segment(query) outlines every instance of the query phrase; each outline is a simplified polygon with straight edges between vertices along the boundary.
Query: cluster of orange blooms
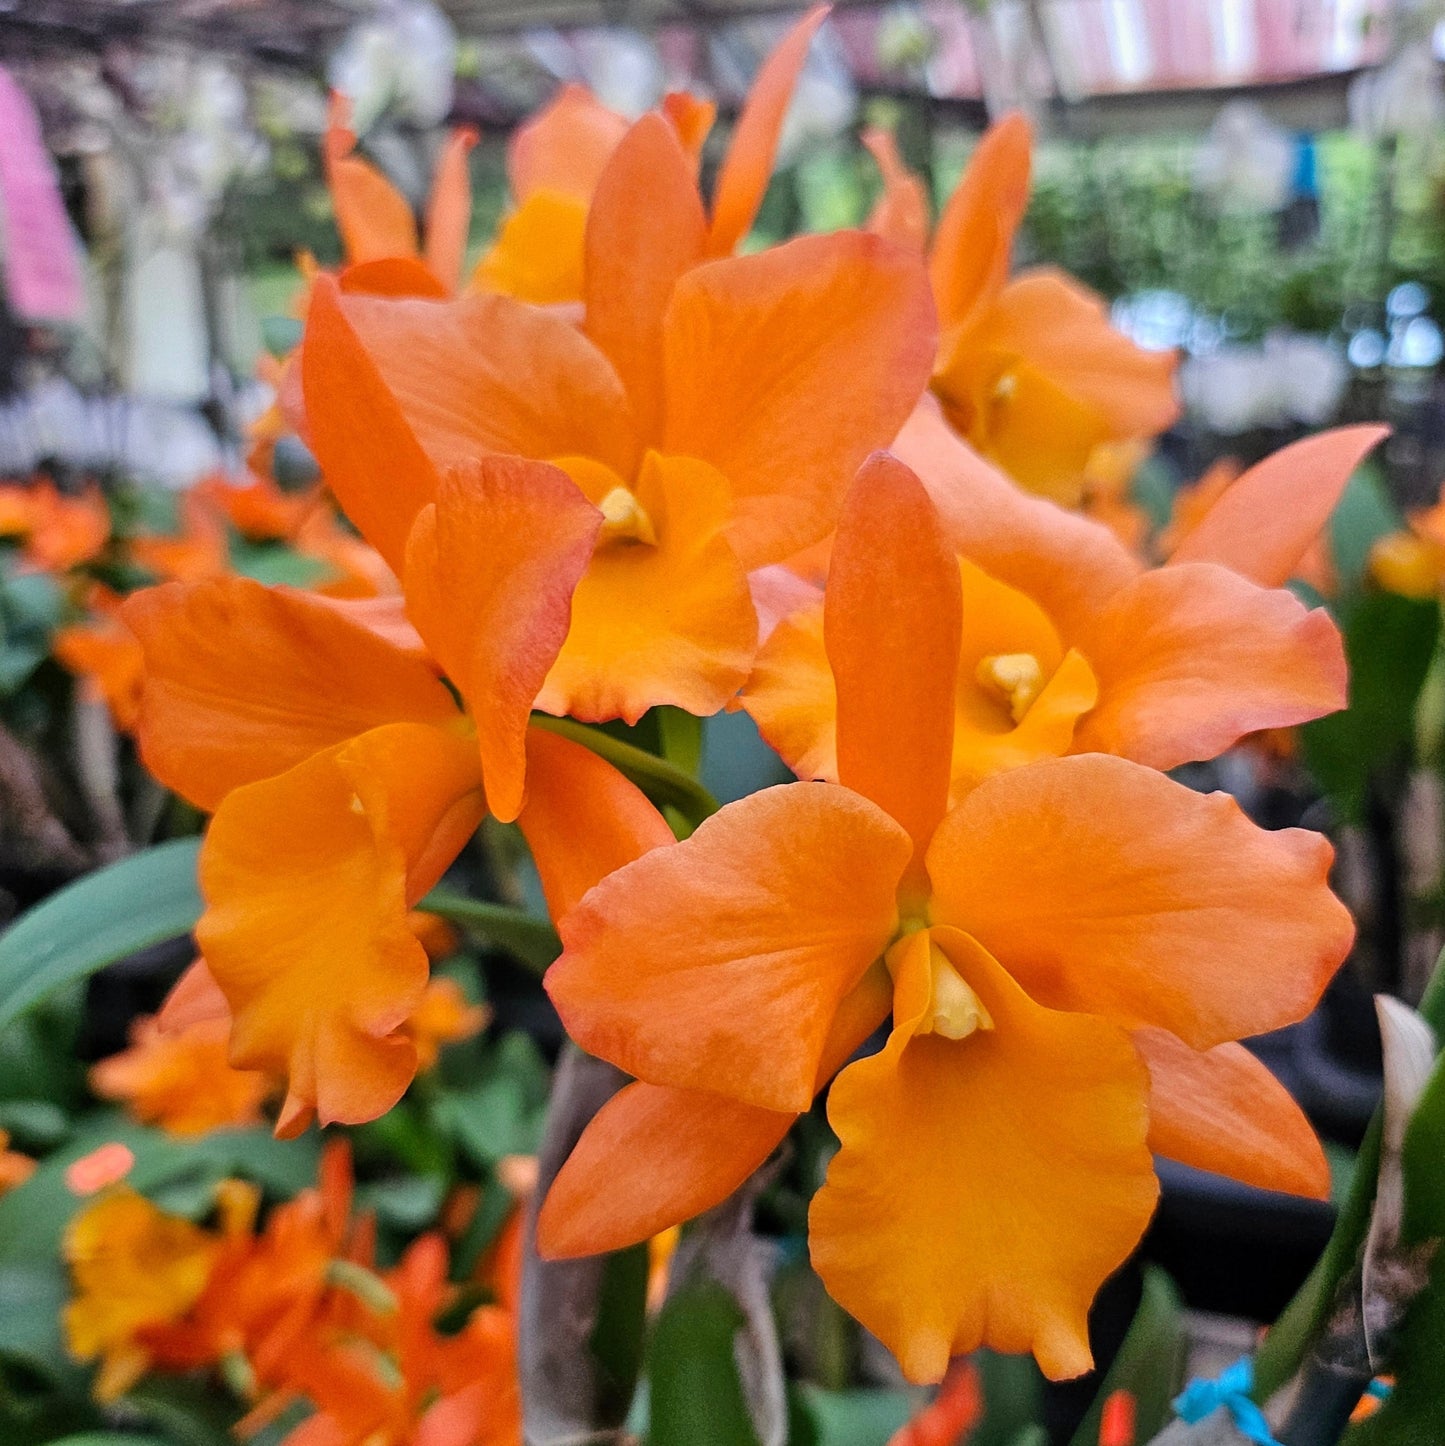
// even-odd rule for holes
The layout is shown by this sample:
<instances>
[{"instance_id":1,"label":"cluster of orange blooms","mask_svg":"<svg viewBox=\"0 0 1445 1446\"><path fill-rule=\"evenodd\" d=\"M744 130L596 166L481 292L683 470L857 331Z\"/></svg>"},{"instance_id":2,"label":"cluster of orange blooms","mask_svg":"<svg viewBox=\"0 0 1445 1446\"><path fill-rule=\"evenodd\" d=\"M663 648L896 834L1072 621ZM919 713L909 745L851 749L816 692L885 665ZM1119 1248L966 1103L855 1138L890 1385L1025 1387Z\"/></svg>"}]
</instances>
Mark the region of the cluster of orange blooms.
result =
<instances>
[{"instance_id":1,"label":"cluster of orange blooms","mask_svg":"<svg viewBox=\"0 0 1445 1446\"><path fill-rule=\"evenodd\" d=\"M97 571L184 582L234 575L232 540L287 548L315 566L317 595L342 598L372 598L392 585L389 574L371 549L343 527L320 485L296 493L284 491L270 476L252 473L240 486L221 475L207 476L180 495L178 530L117 536L104 494L93 482L76 493L65 493L48 478L0 484L0 537L18 545L21 569L47 572L62 581L80 618L57 630L51 648L58 661L80 679L85 696L106 704L118 728L129 732L135 725L142 685L143 655L119 617L123 596L96 576Z\"/></svg>"},{"instance_id":2,"label":"cluster of orange blooms","mask_svg":"<svg viewBox=\"0 0 1445 1446\"><path fill-rule=\"evenodd\" d=\"M592 1254L648 1238L720 1202L760 1166L822 1090L841 1146L811 1207L811 1258L831 1293L925 1382L976 1346L1031 1352L1054 1378L1090 1367L1085 1315L1100 1284L1136 1246L1158 1198L1152 1153L1273 1189L1324 1196L1329 1172L1305 1116L1240 1040L1305 1016L1352 944L1352 921L1328 887L1331 847L1315 833L1258 829L1227 796L1192 793L1164 771L1344 706L1347 670L1336 625L1290 592L1351 472L1383 429L1352 427L1306 440L1210 490L1157 567L1079 510L1109 448L1134 447L1173 420L1172 357L1144 352L1112 329L1101 301L1054 271L1008 276L1011 245L1028 197L1030 129L1014 117L990 130L929 235L927 190L874 135L884 192L867 226L739 255L771 175L780 124L821 9L799 23L764 65L704 202L697 177L713 108L685 95L630 124L571 87L513 138L514 212L466 282L466 135L447 146L423 232L335 115L325 154L348 264L311 280L302 344L278 377L281 415L307 440L334 499L389 572L370 598L323 596L219 573L136 593L119 610L144 659L136 737L155 777L212 816L201 855L200 952L227 1006L231 1062L286 1081L277 1130L374 1119L401 1098L421 1062L409 1021L428 986L428 957L408 918L487 815L521 826L565 948L545 984L573 1039L635 1078L593 1120L547 1196L538 1227L543 1254ZM662 704L700 715L741 707L803 781L730 803L682 841L634 783L548 719L633 722ZM883 1050L852 1057L892 1017Z\"/></svg>"},{"instance_id":3,"label":"cluster of orange blooms","mask_svg":"<svg viewBox=\"0 0 1445 1446\"><path fill-rule=\"evenodd\" d=\"M111 1181L72 1219L63 1243L76 1288L63 1320L72 1351L83 1360L100 1359L95 1392L102 1401L118 1398L147 1371L217 1369L251 1406L237 1429L243 1440L302 1401L313 1411L285 1437L286 1446L403 1446L517 1446L521 1439L514 1352L519 1257L515 1218L473 1285L492 1302L467 1308L460 1288L449 1281L447 1240L435 1232L414 1240L393 1269L377 1268L374 1219L353 1212L349 1151L335 1141L322 1153L320 1184L273 1208L258 1229L259 1192L239 1180L218 1187L214 1228L164 1212L124 1182ZM459 1302L464 1315L457 1328L443 1334L436 1321Z\"/></svg>"}]
</instances>

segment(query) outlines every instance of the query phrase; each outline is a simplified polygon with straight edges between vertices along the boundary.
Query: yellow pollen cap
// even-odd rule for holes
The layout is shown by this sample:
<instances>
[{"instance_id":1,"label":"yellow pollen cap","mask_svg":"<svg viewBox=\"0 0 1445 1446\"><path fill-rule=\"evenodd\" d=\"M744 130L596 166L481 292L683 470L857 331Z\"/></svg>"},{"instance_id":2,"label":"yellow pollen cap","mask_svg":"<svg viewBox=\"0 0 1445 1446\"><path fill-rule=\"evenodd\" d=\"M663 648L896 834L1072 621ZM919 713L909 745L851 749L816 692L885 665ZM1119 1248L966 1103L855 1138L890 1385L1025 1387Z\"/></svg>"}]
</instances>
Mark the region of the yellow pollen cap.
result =
<instances>
[{"instance_id":1,"label":"yellow pollen cap","mask_svg":"<svg viewBox=\"0 0 1445 1446\"><path fill-rule=\"evenodd\" d=\"M957 972L941 949L930 939L930 954L931 996L929 1013L917 1028L919 1034L934 1033L951 1040L960 1040L980 1029L993 1029L994 1022L979 997Z\"/></svg>"},{"instance_id":2,"label":"yellow pollen cap","mask_svg":"<svg viewBox=\"0 0 1445 1446\"><path fill-rule=\"evenodd\" d=\"M600 534L599 541L623 541L655 545L657 540L655 531L650 518L635 496L627 487L620 485L611 489L598 504L604 519Z\"/></svg>"},{"instance_id":3,"label":"yellow pollen cap","mask_svg":"<svg viewBox=\"0 0 1445 1446\"><path fill-rule=\"evenodd\" d=\"M981 685L999 695L1008 704L1014 723L1020 723L1044 687L1043 669L1037 657L1029 652L988 656L980 660L976 670L976 678Z\"/></svg>"}]
</instances>

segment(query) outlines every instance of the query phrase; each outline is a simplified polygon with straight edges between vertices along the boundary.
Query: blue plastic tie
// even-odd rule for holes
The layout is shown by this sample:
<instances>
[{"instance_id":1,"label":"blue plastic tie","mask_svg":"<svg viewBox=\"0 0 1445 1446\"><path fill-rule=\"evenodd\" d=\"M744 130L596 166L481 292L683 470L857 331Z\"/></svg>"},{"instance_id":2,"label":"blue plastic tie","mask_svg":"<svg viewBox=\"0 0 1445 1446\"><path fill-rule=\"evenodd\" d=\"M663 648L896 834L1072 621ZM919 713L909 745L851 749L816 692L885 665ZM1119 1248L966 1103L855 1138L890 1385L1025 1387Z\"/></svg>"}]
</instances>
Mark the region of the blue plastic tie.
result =
<instances>
[{"instance_id":1,"label":"blue plastic tie","mask_svg":"<svg viewBox=\"0 0 1445 1446\"><path fill-rule=\"evenodd\" d=\"M1193 1379L1173 1402L1173 1409L1182 1421L1190 1425L1201 1421L1222 1407L1228 1410L1238 1431L1257 1446L1279 1446L1261 1410L1249 1394L1253 1387L1253 1362L1247 1355L1230 1365L1214 1380L1199 1378Z\"/></svg>"},{"instance_id":2,"label":"blue plastic tie","mask_svg":"<svg viewBox=\"0 0 1445 1446\"><path fill-rule=\"evenodd\" d=\"M1366 1389L1366 1394L1376 1399L1383 1401L1388 1399L1392 1393L1393 1387L1391 1383L1377 1377L1369 1385Z\"/></svg>"}]
</instances>

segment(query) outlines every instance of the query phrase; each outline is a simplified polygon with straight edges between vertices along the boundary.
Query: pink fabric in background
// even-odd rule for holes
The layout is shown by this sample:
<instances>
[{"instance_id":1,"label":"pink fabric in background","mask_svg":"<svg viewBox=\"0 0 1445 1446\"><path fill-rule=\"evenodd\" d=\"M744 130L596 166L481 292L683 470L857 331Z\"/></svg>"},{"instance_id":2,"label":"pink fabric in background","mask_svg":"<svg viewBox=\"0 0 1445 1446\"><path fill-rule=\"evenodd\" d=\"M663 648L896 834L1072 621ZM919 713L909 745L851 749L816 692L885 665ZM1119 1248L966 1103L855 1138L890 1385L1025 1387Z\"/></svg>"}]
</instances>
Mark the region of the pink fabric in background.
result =
<instances>
[{"instance_id":1,"label":"pink fabric in background","mask_svg":"<svg viewBox=\"0 0 1445 1446\"><path fill-rule=\"evenodd\" d=\"M17 315L27 321L59 321L77 318L83 305L81 273L77 245L62 203L56 173L44 146L36 114L30 100L8 72L0 66L0 206L3 210L4 275L8 304Z\"/></svg>"}]
</instances>

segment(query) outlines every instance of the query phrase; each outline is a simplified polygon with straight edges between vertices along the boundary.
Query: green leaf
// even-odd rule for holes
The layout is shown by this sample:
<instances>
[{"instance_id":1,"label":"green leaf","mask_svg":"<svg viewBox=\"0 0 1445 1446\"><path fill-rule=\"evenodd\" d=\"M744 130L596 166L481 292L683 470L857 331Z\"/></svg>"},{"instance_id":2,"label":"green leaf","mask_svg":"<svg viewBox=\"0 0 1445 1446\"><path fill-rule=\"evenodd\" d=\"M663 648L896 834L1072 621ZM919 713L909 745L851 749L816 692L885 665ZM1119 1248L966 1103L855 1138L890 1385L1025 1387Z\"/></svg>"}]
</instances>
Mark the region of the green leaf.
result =
<instances>
[{"instance_id":1,"label":"green leaf","mask_svg":"<svg viewBox=\"0 0 1445 1446\"><path fill-rule=\"evenodd\" d=\"M703 1281L685 1288L666 1302L658 1318L648 1357L650 1420L648 1446L694 1446L703 1441L710 1446L760 1446L748 1412L734 1357L734 1339L744 1323L743 1312L729 1292L716 1281Z\"/></svg>"},{"instance_id":2,"label":"green leaf","mask_svg":"<svg viewBox=\"0 0 1445 1446\"><path fill-rule=\"evenodd\" d=\"M1101 1383L1093 1405L1072 1439L1072 1446L1096 1446L1106 1399L1117 1390L1125 1390L1135 1399L1137 1439L1148 1442L1171 1419L1171 1401L1182 1386L1188 1344L1179 1295L1167 1273L1155 1266L1145 1268L1140 1304L1116 1358Z\"/></svg>"},{"instance_id":3,"label":"green leaf","mask_svg":"<svg viewBox=\"0 0 1445 1446\"><path fill-rule=\"evenodd\" d=\"M168 1440L184 1446L237 1446L238 1437L231 1430L241 1413L227 1398L202 1379L152 1375L143 1379L125 1397L125 1404L145 1417L148 1423L166 1431Z\"/></svg>"},{"instance_id":4,"label":"green leaf","mask_svg":"<svg viewBox=\"0 0 1445 1446\"><path fill-rule=\"evenodd\" d=\"M447 889L435 889L422 900L418 908L438 915L460 928L476 940L505 949L540 975L562 951L560 941L550 922L521 909L493 902L473 900Z\"/></svg>"},{"instance_id":5,"label":"green leaf","mask_svg":"<svg viewBox=\"0 0 1445 1446\"><path fill-rule=\"evenodd\" d=\"M196 882L197 839L171 841L122 860L74 882L22 916L0 936L0 1030L56 988L92 974L111 963L154 944L190 932L204 908Z\"/></svg>"},{"instance_id":6,"label":"green leaf","mask_svg":"<svg viewBox=\"0 0 1445 1446\"><path fill-rule=\"evenodd\" d=\"M904 1390L853 1390L831 1391L803 1383L797 1389L797 1397L808 1415L813 1446L881 1446L910 1419L927 1399L920 1392Z\"/></svg>"},{"instance_id":7,"label":"green leaf","mask_svg":"<svg viewBox=\"0 0 1445 1446\"><path fill-rule=\"evenodd\" d=\"M1021 1432L1033 1427L1042 1413L1045 1379L1031 1355L1011 1355L985 1350L977 1353L974 1358L981 1377L984 1406L983 1418L969 1439L969 1446L1011 1446Z\"/></svg>"},{"instance_id":8,"label":"green leaf","mask_svg":"<svg viewBox=\"0 0 1445 1446\"><path fill-rule=\"evenodd\" d=\"M1376 465L1366 463L1352 476L1330 520L1329 529L1331 556L1342 587L1348 589L1360 583L1367 570L1370 551L1376 540L1402 527L1402 520L1386 489L1381 471Z\"/></svg>"},{"instance_id":9,"label":"green leaf","mask_svg":"<svg viewBox=\"0 0 1445 1446\"><path fill-rule=\"evenodd\" d=\"M50 1151L69 1133L70 1123L64 1111L52 1101L37 1099L12 1099L0 1101L0 1129L10 1136L13 1145L28 1152Z\"/></svg>"},{"instance_id":10,"label":"green leaf","mask_svg":"<svg viewBox=\"0 0 1445 1446\"><path fill-rule=\"evenodd\" d=\"M1378 1110L1360 1147L1352 1185L1337 1217L1335 1228L1315 1268L1267 1335L1255 1357L1255 1400L1263 1402L1292 1378L1328 1318L1341 1280L1354 1266L1368 1231L1378 1174L1381 1124ZM1440 1038L1445 1041L1445 950L1441 954L1418 1010ZM1438 1291L1443 1254L1436 1262L1433 1285L1417 1302L1409 1320L1428 1311Z\"/></svg>"},{"instance_id":11,"label":"green leaf","mask_svg":"<svg viewBox=\"0 0 1445 1446\"><path fill-rule=\"evenodd\" d=\"M299 554L282 544L274 542L253 542L239 538L232 541L229 548L230 561L235 572L264 585L309 588L333 575L333 571L325 562Z\"/></svg>"},{"instance_id":12,"label":"green leaf","mask_svg":"<svg viewBox=\"0 0 1445 1446\"><path fill-rule=\"evenodd\" d=\"M175 1446L175 1442L168 1438L155 1435L113 1431L107 1430L70 1435L52 1442L50 1446Z\"/></svg>"},{"instance_id":13,"label":"green leaf","mask_svg":"<svg viewBox=\"0 0 1445 1446\"><path fill-rule=\"evenodd\" d=\"M1440 1055L1407 1129L1402 1156L1405 1195L1404 1236L1408 1242L1422 1242L1432 1239L1445 1240L1445 1055Z\"/></svg>"},{"instance_id":14,"label":"green leaf","mask_svg":"<svg viewBox=\"0 0 1445 1446\"><path fill-rule=\"evenodd\" d=\"M1414 732L1414 709L1431 662L1440 625L1438 603L1404 598L1388 593L1373 593L1358 600L1345 618L1344 635L1350 671L1349 707L1305 726L1302 732L1306 760L1317 782L1347 821L1361 820L1372 778L1406 753Z\"/></svg>"},{"instance_id":15,"label":"green leaf","mask_svg":"<svg viewBox=\"0 0 1445 1446\"><path fill-rule=\"evenodd\" d=\"M1432 1263L1429 1283L1407 1311L1391 1361L1397 1386L1380 1411L1346 1436L1351 1446L1436 1446L1445 1436L1445 1393L1441 1390L1440 1363L1445 1360L1445 1251L1440 1251ZM1405 1196L1404 1238L1409 1242L1445 1241L1445 1056L1440 1056L1407 1130L1402 1156Z\"/></svg>"},{"instance_id":16,"label":"green leaf","mask_svg":"<svg viewBox=\"0 0 1445 1446\"><path fill-rule=\"evenodd\" d=\"M438 1106L438 1116L462 1150L477 1164L488 1169L506 1155L536 1153L547 1113L548 1069L531 1038L521 1032L510 1034L500 1042L479 1079L467 1090L450 1092Z\"/></svg>"},{"instance_id":17,"label":"green leaf","mask_svg":"<svg viewBox=\"0 0 1445 1446\"><path fill-rule=\"evenodd\" d=\"M712 794L686 772L663 759L575 720L533 713L532 724L580 743L609 762L639 787L657 805L674 807L693 828L720 807Z\"/></svg>"},{"instance_id":18,"label":"green leaf","mask_svg":"<svg viewBox=\"0 0 1445 1446\"><path fill-rule=\"evenodd\" d=\"M358 1209L374 1211L380 1224L414 1236L434 1224L442 1204L446 1188L445 1181L434 1175L408 1175L393 1179L365 1184L357 1189Z\"/></svg>"},{"instance_id":19,"label":"green leaf","mask_svg":"<svg viewBox=\"0 0 1445 1446\"><path fill-rule=\"evenodd\" d=\"M267 351L277 358L285 358L299 345L302 333L302 321L290 316L272 315L262 318L260 324L262 339Z\"/></svg>"}]
</instances>

